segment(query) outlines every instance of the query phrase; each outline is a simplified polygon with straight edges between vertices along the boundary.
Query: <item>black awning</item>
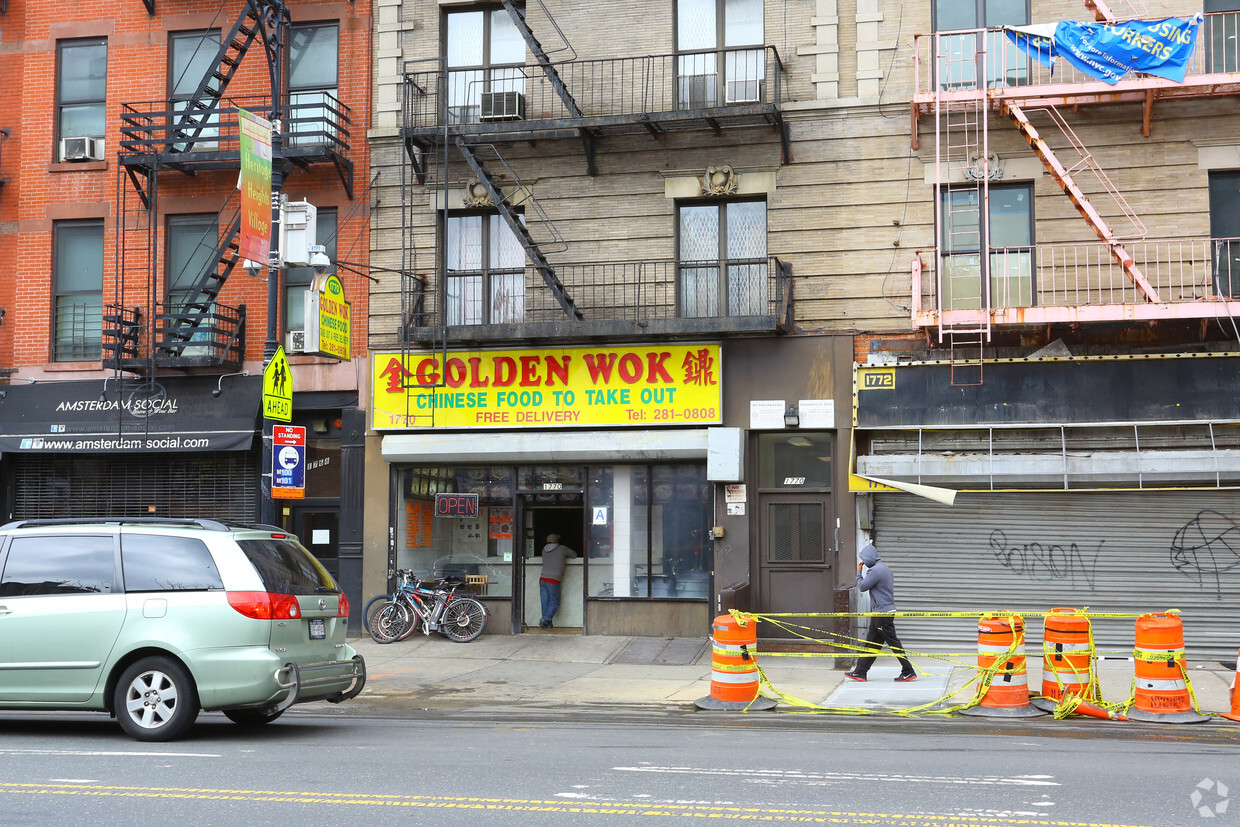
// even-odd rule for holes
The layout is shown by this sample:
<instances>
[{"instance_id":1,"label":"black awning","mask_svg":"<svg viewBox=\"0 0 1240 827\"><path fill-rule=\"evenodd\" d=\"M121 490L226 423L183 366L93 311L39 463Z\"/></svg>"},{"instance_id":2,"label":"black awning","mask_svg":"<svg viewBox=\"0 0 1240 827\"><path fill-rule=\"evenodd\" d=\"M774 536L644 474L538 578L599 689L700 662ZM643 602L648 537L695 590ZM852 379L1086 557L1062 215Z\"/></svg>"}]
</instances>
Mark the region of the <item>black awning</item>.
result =
<instances>
[{"instance_id":1,"label":"black awning","mask_svg":"<svg viewBox=\"0 0 1240 827\"><path fill-rule=\"evenodd\" d=\"M0 387L0 452L82 453L248 450L254 442L261 395L262 376L205 377L165 378L151 383L133 379L16 384ZM222 390L218 397L212 395L218 385Z\"/></svg>"}]
</instances>

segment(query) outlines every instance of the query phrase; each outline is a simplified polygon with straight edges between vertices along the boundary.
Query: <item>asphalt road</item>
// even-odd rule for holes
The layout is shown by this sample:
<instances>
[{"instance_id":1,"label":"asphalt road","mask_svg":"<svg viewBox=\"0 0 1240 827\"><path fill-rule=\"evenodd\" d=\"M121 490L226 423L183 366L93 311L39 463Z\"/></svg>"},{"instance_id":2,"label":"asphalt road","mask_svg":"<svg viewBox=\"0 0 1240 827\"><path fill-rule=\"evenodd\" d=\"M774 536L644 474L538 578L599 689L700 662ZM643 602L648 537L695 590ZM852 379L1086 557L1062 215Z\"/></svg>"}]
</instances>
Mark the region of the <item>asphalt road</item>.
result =
<instances>
[{"instance_id":1,"label":"asphalt road","mask_svg":"<svg viewBox=\"0 0 1240 827\"><path fill-rule=\"evenodd\" d=\"M264 730L248 731L205 713L188 739L169 744L143 744L128 739L103 715L0 713L0 825L161 824L173 820L195 825L274 824L596 825L677 823L690 816L738 822L963 826L990 825L1190 825L1240 823L1240 804L1228 811L1232 790L1240 798L1240 743L1235 729L1214 726L1092 725L979 721L973 724L812 716L730 716L721 713L643 712L484 717L474 713L409 713L391 717L295 710Z\"/></svg>"}]
</instances>

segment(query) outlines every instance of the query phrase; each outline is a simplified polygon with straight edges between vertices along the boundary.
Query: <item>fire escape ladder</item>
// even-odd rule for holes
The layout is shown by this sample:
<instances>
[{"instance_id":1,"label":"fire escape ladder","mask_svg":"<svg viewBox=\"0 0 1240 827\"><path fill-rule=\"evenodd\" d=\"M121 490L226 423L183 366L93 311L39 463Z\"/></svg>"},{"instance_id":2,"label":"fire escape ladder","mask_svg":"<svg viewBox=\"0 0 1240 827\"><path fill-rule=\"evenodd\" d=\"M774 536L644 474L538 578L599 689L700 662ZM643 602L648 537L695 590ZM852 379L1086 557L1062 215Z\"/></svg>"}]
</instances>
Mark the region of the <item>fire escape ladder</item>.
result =
<instances>
[{"instance_id":1,"label":"fire escape ladder","mask_svg":"<svg viewBox=\"0 0 1240 827\"><path fill-rule=\"evenodd\" d=\"M213 111L218 111L221 100L244 55L260 32L262 13L259 0L249 0L230 30L222 40L214 62L200 81L193 95L184 102L184 110L177 114L175 126L169 133L170 140L164 145L164 153L190 151L204 129L209 127Z\"/></svg>"},{"instance_id":2,"label":"fire escape ladder","mask_svg":"<svg viewBox=\"0 0 1240 827\"><path fill-rule=\"evenodd\" d=\"M1057 183L1108 250L1112 258L1117 262L1145 300L1152 303L1162 302L1159 295L1142 273L1133 258L1125 249L1120 239L1092 205L1073 177L1076 172L1087 169L1095 175L1137 231L1135 238L1144 237L1146 229L1134 212L1096 163L1092 155L1084 146L1054 106L1040 107L1060 129L1081 158L1072 168L1066 168L1029 120L1028 116L1016 102L1004 101L1003 108Z\"/></svg>"},{"instance_id":3,"label":"fire escape ladder","mask_svg":"<svg viewBox=\"0 0 1240 827\"><path fill-rule=\"evenodd\" d=\"M201 326L212 324L216 298L240 259L238 238L241 218L239 209L235 216L219 237L214 251L196 282L186 291L187 299L178 306L168 308L168 319L164 341L164 350L179 355L191 342ZM228 209L227 205L221 211L221 215Z\"/></svg>"},{"instance_id":4,"label":"fire escape ladder","mask_svg":"<svg viewBox=\"0 0 1240 827\"><path fill-rule=\"evenodd\" d=\"M947 346L950 360L952 385L981 385L984 348L991 338L990 287L990 257L988 253L988 198L991 169L986 101L981 93L964 100L950 102L937 93L934 112L936 124L936 221L937 225L936 292L939 309L939 343ZM978 60L975 52L950 48L935 58L943 73L966 77ZM952 66L957 59L968 65ZM976 268L969 266L970 259L977 261ZM952 322L944 321L950 310ZM947 46L944 38L936 41Z\"/></svg>"},{"instance_id":5,"label":"fire escape ladder","mask_svg":"<svg viewBox=\"0 0 1240 827\"><path fill-rule=\"evenodd\" d=\"M500 0L519 30L551 86L563 103L571 118L578 119L583 117L583 112L564 82L546 50L534 34L527 21L525 10L517 6L513 0ZM578 132L583 142L589 175L596 176L598 172L595 158L594 133L584 128L579 128ZM543 9L568 51L575 53L545 6L538 0Z\"/></svg>"},{"instance_id":6,"label":"fire escape ladder","mask_svg":"<svg viewBox=\"0 0 1240 827\"><path fill-rule=\"evenodd\" d=\"M470 146L459 136L454 136L453 140L476 177L487 191L491 201L510 228L566 315L571 319L582 320L584 316L567 292L552 266L510 202L510 197L503 194L495 178L478 159L476 152L484 147L477 145ZM508 175L517 185L514 193L522 199L521 203L538 211L544 227L549 227L556 240L562 240L538 204L529 195L528 188L521 184L509 167L505 165ZM502 164L502 157L490 147L497 160Z\"/></svg>"}]
</instances>

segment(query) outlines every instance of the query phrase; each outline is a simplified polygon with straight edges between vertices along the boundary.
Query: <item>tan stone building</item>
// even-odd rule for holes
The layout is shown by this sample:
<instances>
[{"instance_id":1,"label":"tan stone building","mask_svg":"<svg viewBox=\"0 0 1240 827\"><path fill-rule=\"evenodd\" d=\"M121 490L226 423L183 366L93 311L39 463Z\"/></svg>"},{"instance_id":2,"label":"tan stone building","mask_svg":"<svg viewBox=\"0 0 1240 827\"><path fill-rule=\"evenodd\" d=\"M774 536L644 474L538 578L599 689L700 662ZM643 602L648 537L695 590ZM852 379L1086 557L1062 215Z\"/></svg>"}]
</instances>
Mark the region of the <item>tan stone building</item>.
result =
<instances>
[{"instance_id":1,"label":"tan stone building","mask_svg":"<svg viewBox=\"0 0 1240 827\"><path fill-rule=\"evenodd\" d=\"M385 269L371 293L372 417L368 454L370 500L366 535L390 540L369 550L368 586L398 567L472 575L493 613L492 632L539 627L541 547L552 532L581 555L567 567L554 624L596 634L700 634L729 605L761 612L828 611L853 576L856 547L873 539L898 569L904 608L1044 608L1067 601L1128 608L1136 591L1167 604L1201 606L1234 595L1240 565L1205 563L1191 526L1225 515L1198 534L1229 536L1238 465L1232 455L1236 335L1230 238L1240 236L1236 136L1234 14L1184 3L1151 3L1139 11L1095 3L685 0L607 8L581 2L376 3L372 264ZM1053 72L1031 53L1063 20L1064 32L1181 49L1145 71L1096 79L1059 54ZM943 622L908 631L919 644L971 636L973 630ZM863 478L933 486L953 507ZM1135 19L1160 22L1133 31L1090 24ZM1215 623L1198 643L1214 647L1224 633Z\"/></svg>"}]
</instances>

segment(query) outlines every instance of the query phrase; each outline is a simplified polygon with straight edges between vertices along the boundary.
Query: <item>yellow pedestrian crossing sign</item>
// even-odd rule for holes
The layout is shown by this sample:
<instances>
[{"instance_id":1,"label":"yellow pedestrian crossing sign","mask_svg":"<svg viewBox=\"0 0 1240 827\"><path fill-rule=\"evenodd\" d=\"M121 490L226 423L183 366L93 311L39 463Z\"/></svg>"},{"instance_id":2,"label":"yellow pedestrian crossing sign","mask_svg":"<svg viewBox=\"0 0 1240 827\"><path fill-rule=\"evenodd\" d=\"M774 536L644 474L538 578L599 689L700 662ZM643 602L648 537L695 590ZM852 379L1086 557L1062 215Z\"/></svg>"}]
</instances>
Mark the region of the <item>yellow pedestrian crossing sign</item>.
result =
<instances>
[{"instance_id":1,"label":"yellow pedestrian crossing sign","mask_svg":"<svg viewBox=\"0 0 1240 827\"><path fill-rule=\"evenodd\" d=\"M281 345L277 350L264 370L263 379L263 415L265 419L283 422L291 422L292 416L293 380L285 352Z\"/></svg>"}]
</instances>

